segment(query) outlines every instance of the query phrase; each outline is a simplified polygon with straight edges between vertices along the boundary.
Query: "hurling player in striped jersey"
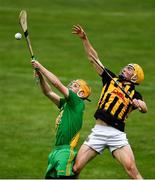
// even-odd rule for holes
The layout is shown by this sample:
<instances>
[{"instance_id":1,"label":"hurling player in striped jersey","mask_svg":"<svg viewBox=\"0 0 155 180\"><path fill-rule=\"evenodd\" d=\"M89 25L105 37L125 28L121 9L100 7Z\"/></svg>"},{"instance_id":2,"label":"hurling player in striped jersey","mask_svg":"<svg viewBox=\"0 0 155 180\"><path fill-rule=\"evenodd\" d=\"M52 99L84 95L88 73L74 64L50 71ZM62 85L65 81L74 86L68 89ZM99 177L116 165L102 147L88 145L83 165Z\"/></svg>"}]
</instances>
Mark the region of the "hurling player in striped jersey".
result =
<instances>
[{"instance_id":1,"label":"hurling player in striped jersey","mask_svg":"<svg viewBox=\"0 0 155 180\"><path fill-rule=\"evenodd\" d=\"M102 154L106 147L119 162L124 168L129 177L136 179L144 179L140 173L137 168L133 152L126 136L125 129L125 123L128 116L132 111L138 109L140 112L145 113L147 112L147 108L146 104L143 99L141 94L135 90L135 86L140 84L144 79L144 73L141 67L137 64L131 63L123 68L118 76L116 75L108 69L104 67L99 58L97 53L90 43L86 34L83 29L80 25L75 25L77 26L73 26L73 33L80 37L82 41L87 55L90 61L101 78L102 82L102 89L101 94L99 100L97 109L94 115L96 122L94 127L91 133L85 141L79 150L73 170L77 173L77 176L86 164L97 155Z\"/></svg>"}]
</instances>

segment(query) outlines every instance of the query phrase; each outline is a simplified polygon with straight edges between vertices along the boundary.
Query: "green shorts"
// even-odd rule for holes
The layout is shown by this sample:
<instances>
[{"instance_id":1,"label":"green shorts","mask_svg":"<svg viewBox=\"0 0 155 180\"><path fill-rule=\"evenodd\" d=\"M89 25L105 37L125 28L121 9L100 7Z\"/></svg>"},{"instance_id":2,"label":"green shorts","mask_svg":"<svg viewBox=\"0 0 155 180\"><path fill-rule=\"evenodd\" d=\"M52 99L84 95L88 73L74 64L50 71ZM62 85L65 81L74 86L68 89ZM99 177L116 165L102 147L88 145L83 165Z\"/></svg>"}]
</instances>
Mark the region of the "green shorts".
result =
<instances>
[{"instance_id":1,"label":"green shorts","mask_svg":"<svg viewBox=\"0 0 155 180\"><path fill-rule=\"evenodd\" d=\"M58 146L49 154L48 161L48 165L47 170L45 175L45 179L47 177L55 178L59 178L61 176L72 176L74 175L73 170L72 170L76 155L77 155L77 152L74 148L74 150L68 145L61 145L63 146Z\"/></svg>"}]
</instances>

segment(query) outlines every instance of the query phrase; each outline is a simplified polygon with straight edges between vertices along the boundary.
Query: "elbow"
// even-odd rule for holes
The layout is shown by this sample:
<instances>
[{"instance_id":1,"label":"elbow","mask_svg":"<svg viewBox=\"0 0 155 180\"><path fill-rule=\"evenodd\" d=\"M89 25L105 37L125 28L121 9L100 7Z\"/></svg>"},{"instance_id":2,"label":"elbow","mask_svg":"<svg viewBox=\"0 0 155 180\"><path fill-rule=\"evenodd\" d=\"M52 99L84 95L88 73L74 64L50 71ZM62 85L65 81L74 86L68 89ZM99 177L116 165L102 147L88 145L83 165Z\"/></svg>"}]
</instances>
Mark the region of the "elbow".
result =
<instances>
[{"instance_id":1,"label":"elbow","mask_svg":"<svg viewBox=\"0 0 155 180\"><path fill-rule=\"evenodd\" d=\"M43 90L43 94L46 96L50 95L49 94L48 92L44 91Z\"/></svg>"},{"instance_id":2,"label":"elbow","mask_svg":"<svg viewBox=\"0 0 155 180\"><path fill-rule=\"evenodd\" d=\"M144 113L147 113L148 111L147 107L146 106Z\"/></svg>"},{"instance_id":3,"label":"elbow","mask_svg":"<svg viewBox=\"0 0 155 180\"><path fill-rule=\"evenodd\" d=\"M50 90L44 90L42 91L44 95L48 97L50 95L51 91L52 90L48 91Z\"/></svg>"},{"instance_id":4,"label":"elbow","mask_svg":"<svg viewBox=\"0 0 155 180\"><path fill-rule=\"evenodd\" d=\"M143 108L141 110L142 113L147 113L148 111L147 107Z\"/></svg>"},{"instance_id":5,"label":"elbow","mask_svg":"<svg viewBox=\"0 0 155 180\"><path fill-rule=\"evenodd\" d=\"M147 113L148 111L147 107L146 109L143 109L142 113Z\"/></svg>"},{"instance_id":6,"label":"elbow","mask_svg":"<svg viewBox=\"0 0 155 180\"><path fill-rule=\"evenodd\" d=\"M146 103L143 101L139 101L140 111L140 112L144 113L148 113L146 112L148 111Z\"/></svg>"}]
</instances>

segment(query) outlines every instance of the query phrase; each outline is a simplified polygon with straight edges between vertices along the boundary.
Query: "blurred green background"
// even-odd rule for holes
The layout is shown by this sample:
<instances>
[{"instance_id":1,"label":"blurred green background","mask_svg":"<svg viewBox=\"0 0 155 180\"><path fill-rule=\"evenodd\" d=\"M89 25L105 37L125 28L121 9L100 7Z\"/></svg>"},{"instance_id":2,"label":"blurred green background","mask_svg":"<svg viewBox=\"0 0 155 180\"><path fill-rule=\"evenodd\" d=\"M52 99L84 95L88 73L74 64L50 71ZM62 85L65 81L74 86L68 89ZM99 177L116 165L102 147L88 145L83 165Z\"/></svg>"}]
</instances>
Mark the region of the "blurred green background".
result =
<instances>
[{"instance_id":1,"label":"blurred green background","mask_svg":"<svg viewBox=\"0 0 155 180\"><path fill-rule=\"evenodd\" d=\"M33 79L33 72L30 62L30 56L26 44L25 39L18 41L14 38L14 34L21 31L18 21L18 15L23 8L28 11L28 23L30 36L35 54L38 60L46 67L57 75L66 86L71 79L82 78L89 82L92 88L91 103L86 103L86 109L84 117L84 124L81 133L80 145L84 141L94 124L94 120L93 115L96 108L101 89L101 83L100 79L95 71L88 61L83 49L80 39L71 33L73 24L81 24L86 31L91 42L97 51L103 64L114 72L119 73L120 69L127 64L132 62L140 64L143 68L145 73L145 80L143 84L137 88L143 95L149 110L147 114L142 114L137 111L132 113L128 119L126 130L130 142L134 152L138 168L145 179L151 179L155 178L155 153L154 149L155 145L155 109L155 77L154 73L155 63L155 0L77 0L24 0L0 0L0 178L10 178L14 179L19 178L44 178L44 174L47 166L47 157L54 142L54 121L58 114L58 109L46 98L42 94L38 86ZM107 150L102 154L88 164L81 173L81 178L97 179L124 179L129 178L121 167Z\"/></svg>"}]
</instances>

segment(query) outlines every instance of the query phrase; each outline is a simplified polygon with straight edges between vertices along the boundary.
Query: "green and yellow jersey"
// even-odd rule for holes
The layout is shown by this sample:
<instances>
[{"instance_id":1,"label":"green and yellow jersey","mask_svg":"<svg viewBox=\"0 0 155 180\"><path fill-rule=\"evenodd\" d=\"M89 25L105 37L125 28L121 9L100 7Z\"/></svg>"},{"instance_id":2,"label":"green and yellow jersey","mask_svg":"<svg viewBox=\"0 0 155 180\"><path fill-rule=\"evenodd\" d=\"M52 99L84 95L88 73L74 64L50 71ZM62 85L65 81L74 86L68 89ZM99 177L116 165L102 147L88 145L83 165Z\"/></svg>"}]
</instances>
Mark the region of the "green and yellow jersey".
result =
<instances>
[{"instance_id":1,"label":"green and yellow jersey","mask_svg":"<svg viewBox=\"0 0 155 180\"><path fill-rule=\"evenodd\" d=\"M85 108L83 100L79 97L73 91L69 90L69 95L67 98L61 99L60 100L60 104L59 109L60 107L60 113L56 120L56 139L55 146L65 145L69 145L74 148L77 144L79 139L79 134L80 130L82 127L82 123L84 108Z\"/></svg>"},{"instance_id":2,"label":"green and yellow jersey","mask_svg":"<svg viewBox=\"0 0 155 180\"><path fill-rule=\"evenodd\" d=\"M131 102L131 101L127 95L122 91L114 81L118 81L117 82L121 88L122 87L124 90L130 97L132 99L136 98L137 99L142 99L142 98L141 94L136 91L135 88L134 84L130 82L123 82L122 84L122 80L113 73L107 69L106 69L111 76L112 76L113 80L110 78L106 71L105 70L101 76L103 85L102 90L98 104L98 106L97 111L96 111L94 116L96 119L100 119L104 121L108 124L122 131L124 131L125 125L125 121L128 115L131 111L135 109L132 105Z\"/></svg>"}]
</instances>

